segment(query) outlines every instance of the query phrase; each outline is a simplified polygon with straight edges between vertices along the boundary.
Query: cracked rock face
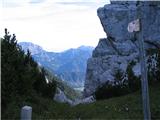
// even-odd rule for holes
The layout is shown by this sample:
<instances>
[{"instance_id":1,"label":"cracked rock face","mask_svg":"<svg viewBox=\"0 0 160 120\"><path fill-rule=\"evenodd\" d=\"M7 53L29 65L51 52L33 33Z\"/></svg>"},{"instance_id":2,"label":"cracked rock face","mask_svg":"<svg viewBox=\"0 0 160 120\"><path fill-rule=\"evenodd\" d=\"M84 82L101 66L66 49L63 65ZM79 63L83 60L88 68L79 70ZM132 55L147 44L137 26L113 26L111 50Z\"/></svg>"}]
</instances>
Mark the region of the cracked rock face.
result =
<instances>
[{"instance_id":1,"label":"cracked rock face","mask_svg":"<svg viewBox=\"0 0 160 120\"><path fill-rule=\"evenodd\" d=\"M153 48L160 48L160 3L159 1L149 2L143 2L133 1L129 2L125 1L111 1L111 4L108 4L103 7L102 7L97 10L97 14L104 30L106 32L107 38L100 39L98 45L93 52L92 56L93 57L88 60L87 65L85 84L84 95L85 97L89 96L93 94L97 87L101 85L107 81L112 81L114 80L114 76L115 70L119 69L123 71L125 74L128 63L133 60L137 63L136 64L133 69L133 70L136 76L140 75L139 54L139 46L137 38L138 33L132 32L134 33L129 33L127 29L129 23L137 19L140 19L141 23L141 29L140 33L143 33L143 37L145 42L145 47L146 49Z\"/></svg>"}]
</instances>

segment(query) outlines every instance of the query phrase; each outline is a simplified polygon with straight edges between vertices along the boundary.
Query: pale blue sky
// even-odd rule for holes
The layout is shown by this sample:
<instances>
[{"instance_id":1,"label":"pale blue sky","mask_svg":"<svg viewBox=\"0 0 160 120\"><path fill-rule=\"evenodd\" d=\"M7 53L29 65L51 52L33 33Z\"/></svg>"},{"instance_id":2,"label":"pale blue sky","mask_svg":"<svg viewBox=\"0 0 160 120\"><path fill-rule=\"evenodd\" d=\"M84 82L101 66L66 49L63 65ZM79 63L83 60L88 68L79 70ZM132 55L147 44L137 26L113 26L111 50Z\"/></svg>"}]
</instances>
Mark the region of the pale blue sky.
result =
<instances>
[{"instance_id":1,"label":"pale blue sky","mask_svg":"<svg viewBox=\"0 0 160 120\"><path fill-rule=\"evenodd\" d=\"M97 8L102 6L110 2L106 0L48 0L0 0L0 12L1 10L0 19L0 36L4 35L3 34L4 28L8 28L11 33L15 33L19 42L25 41L32 42L41 46L45 49L49 51L62 51L71 48L75 48L81 45L97 46L99 39L105 37L105 34L102 27L100 22L97 16L97 11L96 13Z\"/></svg>"}]
</instances>

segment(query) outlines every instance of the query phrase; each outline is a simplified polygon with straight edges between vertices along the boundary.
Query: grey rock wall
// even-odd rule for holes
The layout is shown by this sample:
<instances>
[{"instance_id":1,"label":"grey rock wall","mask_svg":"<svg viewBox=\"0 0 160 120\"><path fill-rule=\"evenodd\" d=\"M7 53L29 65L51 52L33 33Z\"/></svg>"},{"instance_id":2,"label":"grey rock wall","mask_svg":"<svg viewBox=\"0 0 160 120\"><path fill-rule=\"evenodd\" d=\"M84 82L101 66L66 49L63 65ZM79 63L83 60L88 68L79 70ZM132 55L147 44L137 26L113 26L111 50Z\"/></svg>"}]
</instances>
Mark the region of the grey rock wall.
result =
<instances>
[{"instance_id":1,"label":"grey rock wall","mask_svg":"<svg viewBox=\"0 0 160 120\"><path fill-rule=\"evenodd\" d=\"M129 33L127 29L129 23L134 20L139 19L140 19L142 24L141 23L143 33L143 37L145 42L145 47L146 49L151 48L160 48L160 3L159 1L155 2L140 2L134 1L130 2L124 1L111 1L111 4L108 4L103 7L102 7L97 10L97 14L99 18L103 28L107 36L107 38L100 39L98 45L93 52L92 57L88 60L87 65L85 84L84 95L85 97L89 96L93 94L97 87L101 85L107 81L112 81L115 79L114 76L115 71L118 69L122 70L125 74L128 63L133 60L137 63L136 64L133 69L133 70L137 76L140 75L139 56L139 46L137 38L137 33Z\"/></svg>"}]
</instances>

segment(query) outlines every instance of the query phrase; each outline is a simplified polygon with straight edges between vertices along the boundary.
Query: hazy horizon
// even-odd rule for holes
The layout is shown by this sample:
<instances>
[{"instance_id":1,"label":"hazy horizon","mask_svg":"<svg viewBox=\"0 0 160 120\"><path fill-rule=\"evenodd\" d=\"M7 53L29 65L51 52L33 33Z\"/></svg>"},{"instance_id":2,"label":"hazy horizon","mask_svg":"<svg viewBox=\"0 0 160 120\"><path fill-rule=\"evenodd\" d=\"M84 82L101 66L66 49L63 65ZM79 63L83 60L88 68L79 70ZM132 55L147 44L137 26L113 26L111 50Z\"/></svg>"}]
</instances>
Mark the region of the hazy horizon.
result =
<instances>
[{"instance_id":1,"label":"hazy horizon","mask_svg":"<svg viewBox=\"0 0 160 120\"><path fill-rule=\"evenodd\" d=\"M95 47L98 43L99 39L106 37L96 12L98 7L101 7L110 2L106 0L87 0L89 1L81 0L67 0L53 0L55 1L49 0L2 0L0 10L1 12L0 17L3 19L0 19L1 28L0 33L1 38L4 34L4 28L8 28L11 34L15 33L17 37L18 42L31 42L38 45L42 46L46 51L60 52L70 48L76 48L82 45Z\"/></svg>"},{"instance_id":2,"label":"hazy horizon","mask_svg":"<svg viewBox=\"0 0 160 120\"><path fill-rule=\"evenodd\" d=\"M46 50L41 46L37 44L31 42L21 41L23 42L18 42L19 45L23 44L21 43L26 43L33 44L40 47L47 52L52 52L59 53L67 51L71 49L79 49L83 47L92 48L94 48L94 46L85 45L81 45L77 47L73 48L69 48L61 51L50 51Z\"/></svg>"}]
</instances>

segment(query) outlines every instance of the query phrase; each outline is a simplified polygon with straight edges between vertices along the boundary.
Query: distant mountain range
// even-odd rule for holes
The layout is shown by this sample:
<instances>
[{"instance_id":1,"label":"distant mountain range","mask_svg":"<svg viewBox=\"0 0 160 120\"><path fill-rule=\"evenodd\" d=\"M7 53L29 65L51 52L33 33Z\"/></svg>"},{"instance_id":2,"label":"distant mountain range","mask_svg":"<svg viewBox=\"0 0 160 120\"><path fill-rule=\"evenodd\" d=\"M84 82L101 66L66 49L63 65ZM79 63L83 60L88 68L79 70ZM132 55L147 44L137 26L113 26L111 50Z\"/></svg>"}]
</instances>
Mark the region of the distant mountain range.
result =
<instances>
[{"instance_id":1,"label":"distant mountain range","mask_svg":"<svg viewBox=\"0 0 160 120\"><path fill-rule=\"evenodd\" d=\"M58 76L61 79L66 82L70 85L75 88L78 87L82 87L84 86L84 82L86 69L87 61L89 57L91 57L93 49L93 47L87 46L81 46L75 49L70 49L60 53L52 52L50 52L43 50L43 48L35 44L28 42L20 42L19 45L21 45L23 50L26 52L28 48L30 50L33 57L39 64L47 69Z\"/></svg>"}]
</instances>

